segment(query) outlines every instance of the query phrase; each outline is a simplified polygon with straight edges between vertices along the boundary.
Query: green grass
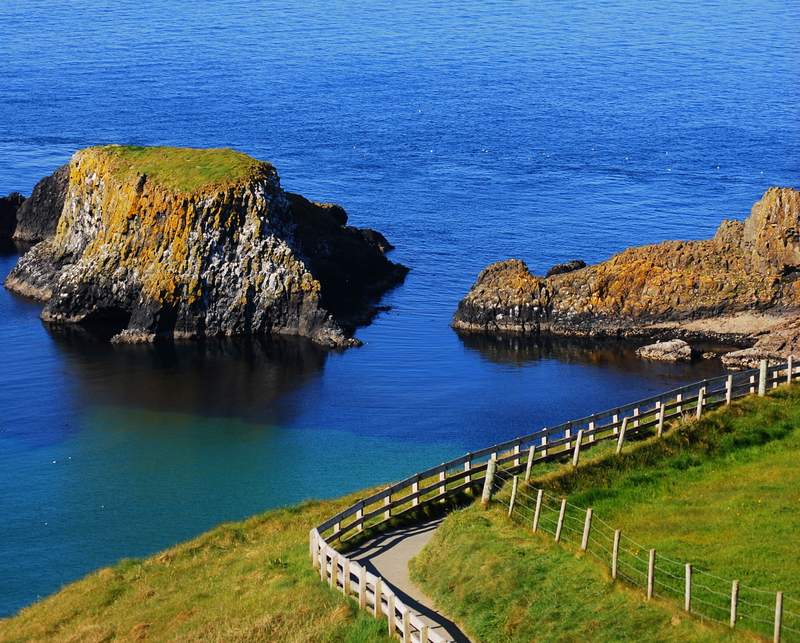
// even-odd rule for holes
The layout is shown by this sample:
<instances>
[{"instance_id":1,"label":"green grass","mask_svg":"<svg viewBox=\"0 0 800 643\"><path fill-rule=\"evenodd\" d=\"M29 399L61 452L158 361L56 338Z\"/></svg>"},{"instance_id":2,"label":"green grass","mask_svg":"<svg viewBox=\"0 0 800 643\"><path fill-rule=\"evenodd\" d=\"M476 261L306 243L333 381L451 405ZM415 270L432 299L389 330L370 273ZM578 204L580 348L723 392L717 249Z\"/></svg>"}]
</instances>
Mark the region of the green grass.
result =
<instances>
[{"instance_id":1,"label":"green grass","mask_svg":"<svg viewBox=\"0 0 800 643\"><path fill-rule=\"evenodd\" d=\"M560 546L549 536L531 534L530 515L523 507L510 522L500 505L485 513L474 507L449 517L429 547L414 562L414 575L449 615L459 621L481 641L571 640L588 636L593 640L638 639L646 632L649 640L701 639L728 636L727 628L706 624L681 612L682 562L693 563L696 583L703 583L707 589L696 587L695 597L715 604L703 607L715 620L726 621L731 578L754 588L784 591L787 597L800 598L800 559L795 548L800 522L800 465L800 387L779 389L765 399L749 398L697 420L678 424L660 440L653 438L628 446L621 457L607 452L583 459L581 467L560 466L531 481L531 487L542 488L555 499L567 495L572 506L592 507L596 516L643 546L638 555L646 561L648 547L658 550L658 570L676 574L675 579L662 572L657 590L664 597L645 604L642 590L623 582L612 583L608 568L608 530L597 523L587 555L577 553L584 512L568 508L567 522L572 528ZM740 606L739 636L754 632L769 635L774 595L741 589ZM642 583L646 577L646 563L630 576ZM799 620L785 614L785 623L796 628ZM785 610L799 611L800 603L785 604ZM554 522L555 508L542 518ZM523 487L524 494L533 494L532 488ZM625 562L637 565L631 554ZM507 488L498 497L508 498ZM607 608L615 617L606 618Z\"/></svg>"},{"instance_id":2,"label":"green grass","mask_svg":"<svg viewBox=\"0 0 800 643\"><path fill-rule=\"evenodd\" d=\"M94 573L5 620L0 620L0 641L61 640L65 641L150 640L257 641L390 642L384 620L379 622L321 582L311 565L308 550L308 529L356 500L356 495L335 501L307 503L293 508L272 511L242 522L225 524L193 540L143 560L127 560Z\"/></svg>"},{"instance_id":3,"label":"green grass","mask_svg":"<svg viewBox=\"0 0 800 643\"><path fill-rule=\"evenodd\" d=\"M148 180L172 190L180 192L190 192L209 187L220 186L249 178L272 169L271 165L229 148L212 148L208 149L165 147L152 147L109 145L89 149L101 153L110 163L113 170L123 181L136 181L140 175L145 174Z\"/></svg>"}]
</instances>

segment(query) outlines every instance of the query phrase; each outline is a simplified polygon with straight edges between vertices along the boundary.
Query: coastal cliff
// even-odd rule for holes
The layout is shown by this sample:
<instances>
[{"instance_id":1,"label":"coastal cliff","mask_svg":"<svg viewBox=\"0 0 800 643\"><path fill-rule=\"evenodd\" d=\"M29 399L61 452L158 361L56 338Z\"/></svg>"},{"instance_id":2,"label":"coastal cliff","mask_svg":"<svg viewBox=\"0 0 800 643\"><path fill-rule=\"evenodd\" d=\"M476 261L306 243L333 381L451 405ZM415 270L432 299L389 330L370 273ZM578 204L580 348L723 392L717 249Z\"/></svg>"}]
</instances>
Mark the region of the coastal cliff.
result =
<instances>
[{"instance_id":1,"label":"coastal cliff","mask_svg":"<svg viewBox=\"0 0 800 643\"><path fill-rule=\"evenodd\" d=\"M771 187L753 207L750 216L744 221L723 221L712 239L697 241L672 241L628 249L604 262L544 278L533 275L520 259L494 263L482 271L469 293L460 302L453 320L454 329L466 331L584 336L647 336L682 335L754 343L754 335L765 330L763 324L742 322L741 314L756 313L782 318L798 314L800 304L800 193L792 189Z\"/></svg>"},{"instance_id":2,"label":"coastal cliff","mask_svg":"<svg viewBox=\"0 0 800 643\"><path fill-rule=\"evenodd\" d=\"M357 344L349 335L355 325L367 319L375 298L404 279L407 269L386 259L383 252L388 244L381 234L346 226L347 216L342 207L317 203L283 192L274 166L228 149L210 150L105 146L77 151L66 168L66 181L57 172L48 183L41 213L43 221L60 198L63 205L53 234L22 257L4 284L11 290L46 302L41 318L50 323L99 324L116 329L115 341L133 342L152 341L159 337L189 338L257 334L302 335L326 346L339 347Z\"/></svg>"}]
</instances>

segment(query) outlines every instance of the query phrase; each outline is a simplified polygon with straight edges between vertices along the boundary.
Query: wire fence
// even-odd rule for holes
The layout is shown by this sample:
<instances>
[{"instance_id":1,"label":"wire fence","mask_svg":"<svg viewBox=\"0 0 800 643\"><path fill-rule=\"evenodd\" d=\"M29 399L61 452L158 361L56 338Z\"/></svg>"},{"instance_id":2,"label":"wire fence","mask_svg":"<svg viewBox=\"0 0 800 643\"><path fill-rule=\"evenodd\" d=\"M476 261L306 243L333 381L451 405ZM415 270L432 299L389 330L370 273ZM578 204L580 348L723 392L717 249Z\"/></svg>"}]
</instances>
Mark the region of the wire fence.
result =
<instances>
[{"instance_id":1,"label":"wire fence","mask_svg":"<svg viewBox=\"0 0 800 643\"><path fill-rule=\"evenodd\" d=\"M550 536L563 545L584 551L609 569L612 577L644 591L646 596L678 601L686 611L700 618L733 628L742 628L777 641L800 641L800 601L779 591L771 591L745 585L734 579L727 579L695 567L688 561L678 561L641 544L594 515L592 509L574 505L565 498L560 498L528 485L509 471L497 467L492 484L493 500L506 507L510 518L529 527L533 532ZM503 487L511 487L511 494L495 494Z\"/></svg>"}]
</instances>

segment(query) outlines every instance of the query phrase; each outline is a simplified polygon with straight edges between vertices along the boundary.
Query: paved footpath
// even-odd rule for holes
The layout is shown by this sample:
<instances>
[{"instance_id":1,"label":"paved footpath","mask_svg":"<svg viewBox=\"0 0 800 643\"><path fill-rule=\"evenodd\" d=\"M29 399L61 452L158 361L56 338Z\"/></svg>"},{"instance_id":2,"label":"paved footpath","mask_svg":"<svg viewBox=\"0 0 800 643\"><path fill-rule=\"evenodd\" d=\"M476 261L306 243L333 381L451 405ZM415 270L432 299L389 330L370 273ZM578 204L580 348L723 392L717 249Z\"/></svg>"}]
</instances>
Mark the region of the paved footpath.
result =
<instances>
[{"instance_id":1,"label":"paved footpath","mask_svg":"<svg viewBox=\"0 0 800 643\"><path fill-rule=\"evenodd\" d=\"M413 610L436 631L451 641L458 643L470 643L468 639L456 624L431 607L432 601L409 577L408 563L430 540L444 518L439 518L424 523L407 527L380 535L364 544L348 555L353 560L365 565L369 571L382 577L383 581L391 586L400 599Z\"/></svg>"}]
</instances>

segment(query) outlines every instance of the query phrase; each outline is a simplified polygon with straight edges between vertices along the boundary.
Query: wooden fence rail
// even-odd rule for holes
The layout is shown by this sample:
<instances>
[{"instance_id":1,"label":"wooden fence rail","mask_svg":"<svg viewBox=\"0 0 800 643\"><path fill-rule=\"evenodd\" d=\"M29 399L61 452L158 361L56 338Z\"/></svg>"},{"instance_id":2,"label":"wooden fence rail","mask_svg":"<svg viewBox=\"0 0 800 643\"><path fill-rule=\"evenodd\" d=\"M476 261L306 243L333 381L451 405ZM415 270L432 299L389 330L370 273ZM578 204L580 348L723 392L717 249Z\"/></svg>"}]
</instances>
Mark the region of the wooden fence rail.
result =
<instances>
[{"instance_id":1,"label":"wooden fence rail","mask_svg":"<svg viewBox=\"0 0 800 643\"><path fill-rule=\"evenodd\" d=\"M581 452L609 440L617 441L617 452L622 451L628 441L652 434L661 436L665 423L688 414L699 418L706 411L747 395L760 394L796 377L799 368L790 361L776 365L761 364L760 368L729 374L680 387L655 396L541 430L475 451L410 476L362 499L310 530L310 556L322 579L349 596L357 597L360 607L371 610L377 617L387 616L391 633L409 643L440 643L445 640L408 609L387 584L335 549L333 543L342 543L365 530L433 504L442 504L469 491L474 491L483 487L490 461L497 470L510 474L525 472L525 480L530 479L532 467L539 463L572 459L574 466L579 466Z\"/></svg>"}]
</instances>

